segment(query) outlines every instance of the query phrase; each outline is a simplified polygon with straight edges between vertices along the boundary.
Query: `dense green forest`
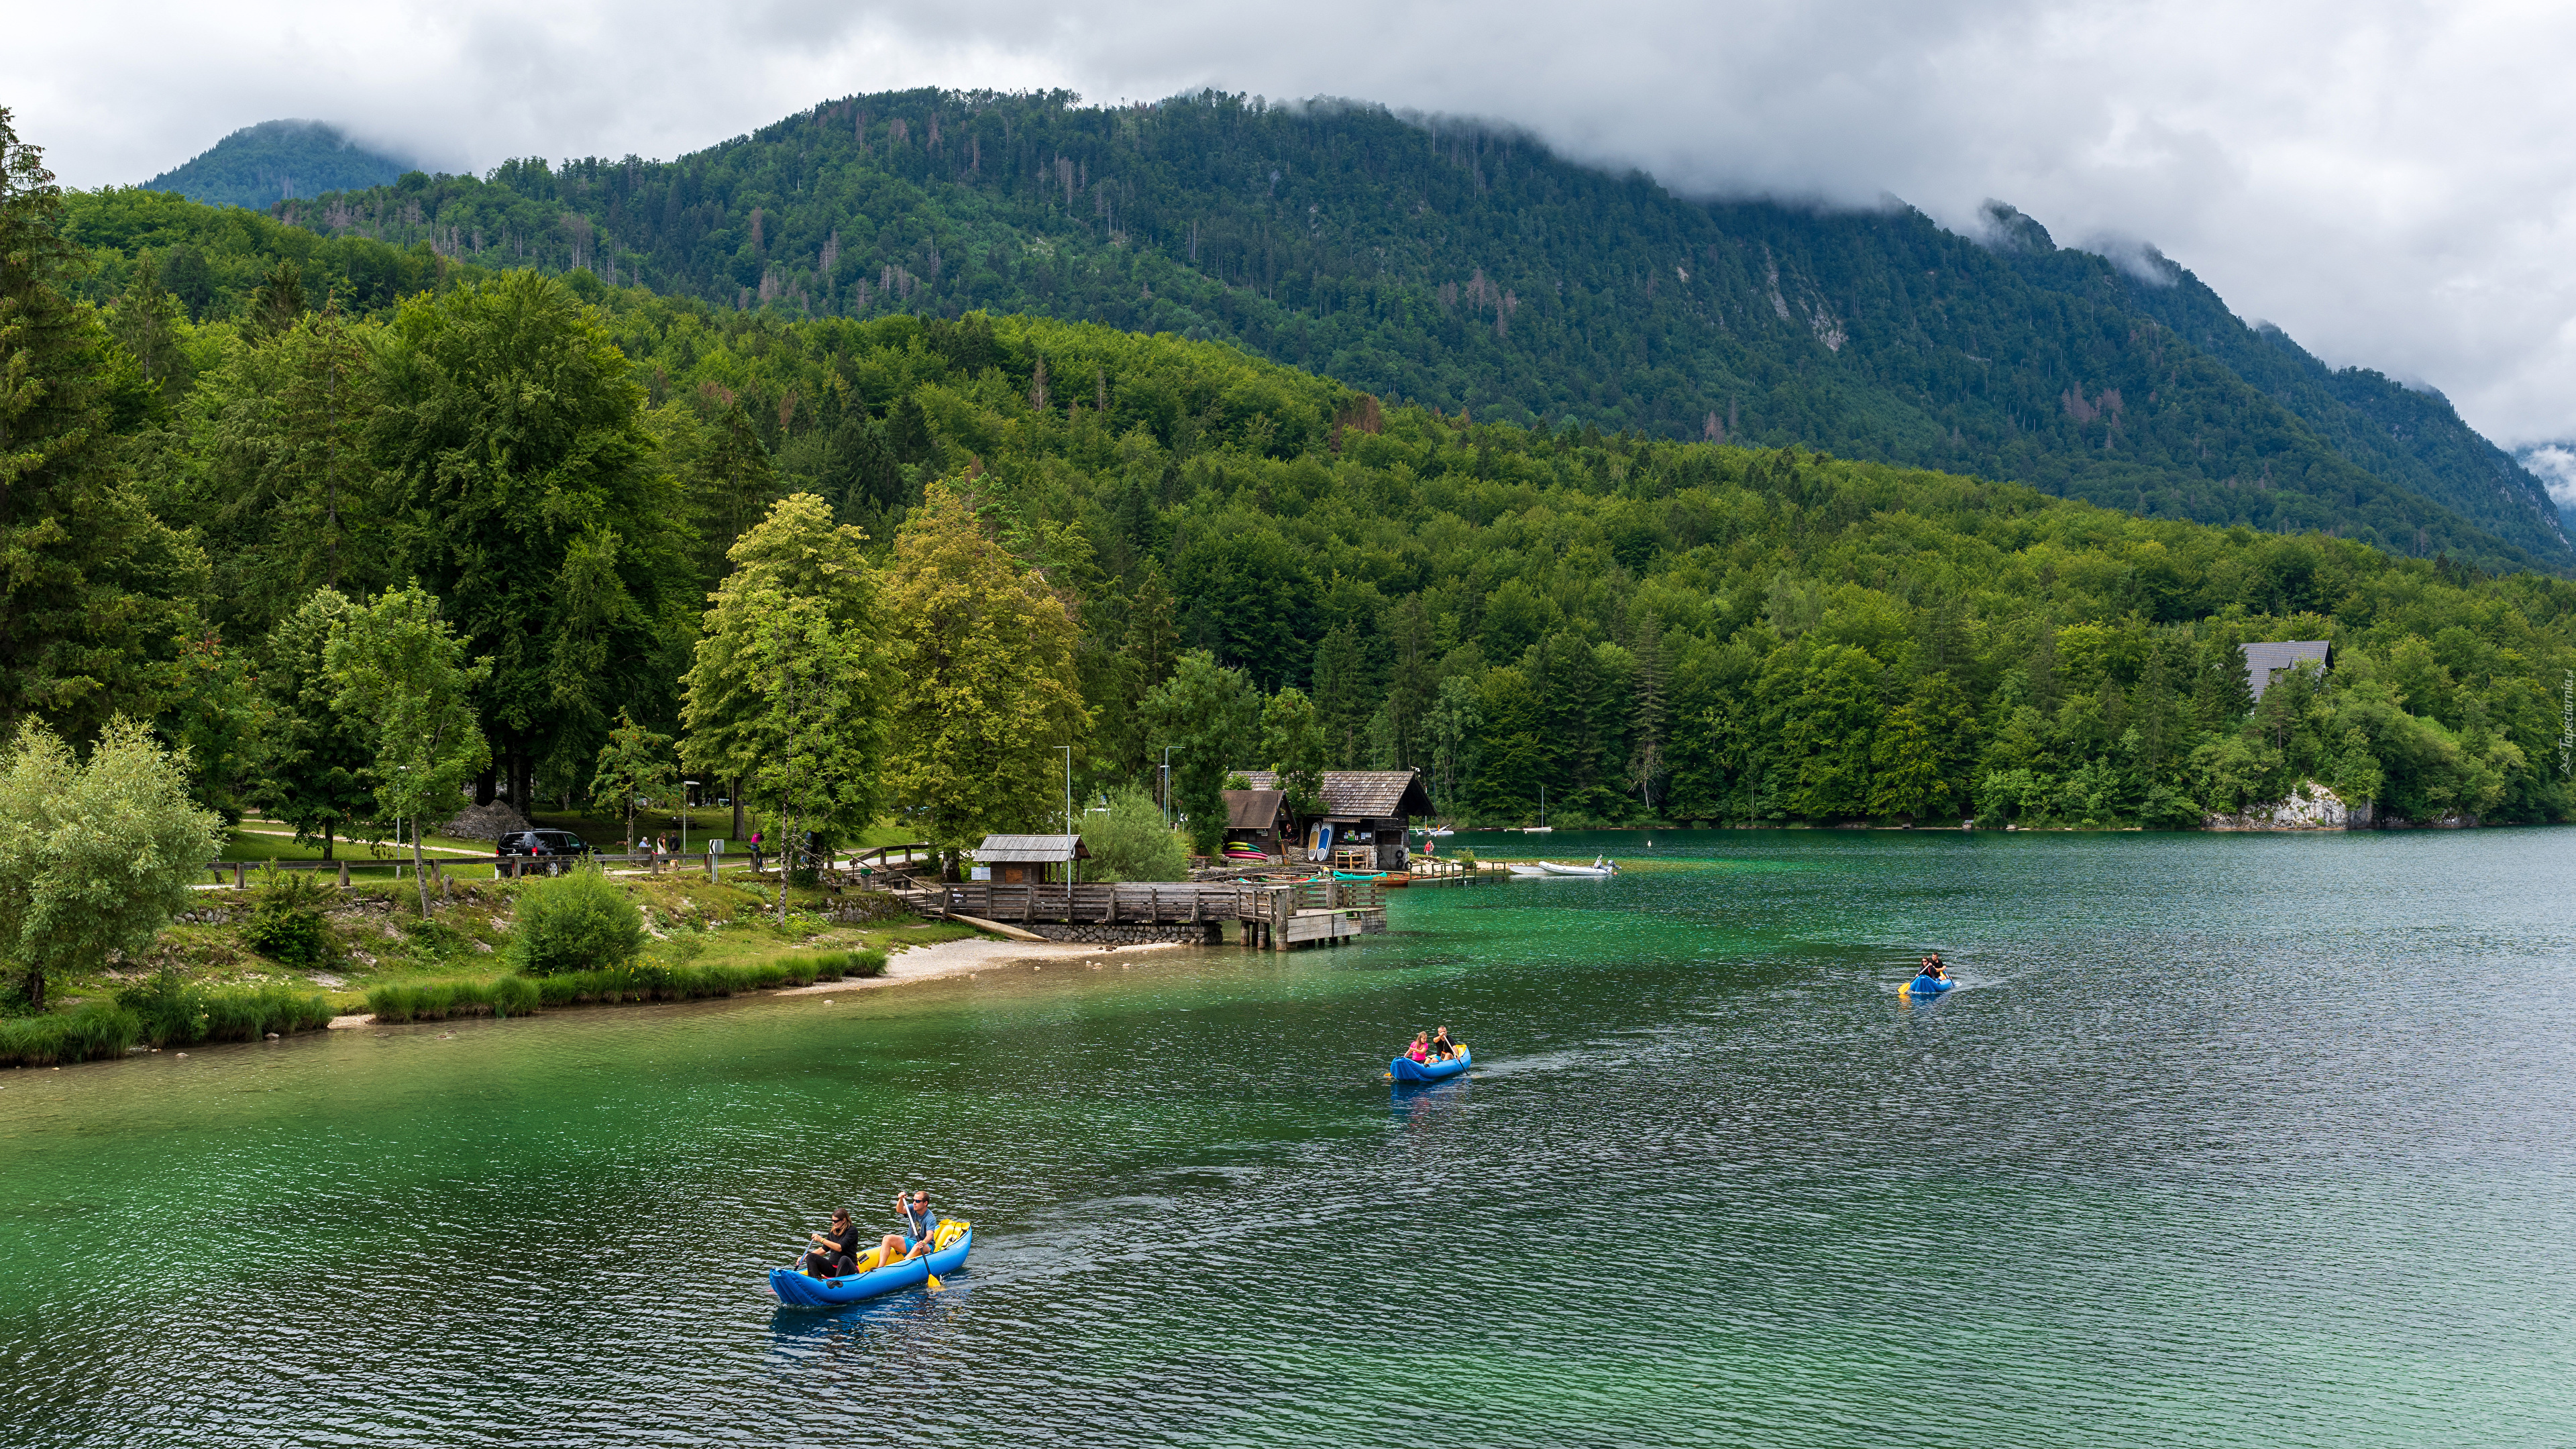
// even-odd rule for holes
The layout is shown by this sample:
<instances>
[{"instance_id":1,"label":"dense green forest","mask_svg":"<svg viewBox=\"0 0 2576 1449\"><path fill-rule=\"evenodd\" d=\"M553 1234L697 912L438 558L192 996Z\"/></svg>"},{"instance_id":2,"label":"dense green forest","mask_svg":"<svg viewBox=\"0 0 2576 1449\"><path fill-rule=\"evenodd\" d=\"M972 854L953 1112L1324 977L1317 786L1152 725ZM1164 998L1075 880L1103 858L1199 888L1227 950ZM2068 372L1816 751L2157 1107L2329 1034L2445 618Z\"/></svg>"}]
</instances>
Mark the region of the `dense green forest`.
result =
<instances>
[{"instance_id":1,"label":"dense green forest","mask_svg":"<svg viewBox=\"0 0 2576 1449\"><path fill-rule=\"evenodd\" d=\"M310 120L274 120L231 133L201 155L144 183L144 190L175 193L212 206L263 209L285 199L362 189L392 183L411 168L406 163L359 145L337 127Z\"/></svg>"},{"instance_id":2,"label":"dense green forest","mask_svg":"<svg viewBox=\"0 0 2576 1449\"><path fill-rule=\"evenodd\" d=\"M1421 766L1453 818L1507 824L1532 816L1542 784L1558 821L1944 819L2184 826L2317 782L2407 818L2560 819L2570 805L2564 715L2576 582L2395 556L2351 540L2145 519L2006 484L1784 448L1679 442L1567 423L1546 429L1404 405L1216 343L1026 317L792 319L567 277L426 268L421 290L374 316L335 308L295 266L273 267L231 316L192 320L147 258L103 310L70 303L86 262L25 148L12 148L0 278L14 376L0 507L0 713L87 739L122 712L189 746L208 803L365 816L380 724L319 687L356 609L456 639L449 689L468 687L499 785L520 797L578 797L657 741L755 781L840 774L848 784L805 818L913 811L953 836L1047 819L1056 747L1074 746L1086 793L1144 779L1167 742L1200 799L1224 774L1310 750L1326 765ZM2331 638L2333 671L2288 678L2250 709L2240 640Z\"/></svg>"},{"instance_id":3,"label":"dense green forest","mask_svg":"<svg viewBox=\"0 0 2576 1449\"><path fill-rule=\"evenodd\" d=\"M1910 208L1829 214L1766 203L1705 204L1558 159L1529 138L1479 125L1409 121L1363 105L1274 106L1213 93L1142 107L1082 107L1066 97L917 92L845 98L675 162L516 160L483 178L410 175L387 187L280 205L279 214L317 237L380 242L427 260L593 271L607 281L788 317L1030 313L1237 344L1380 395L1534 428L1576 425L1770 447L1790 445L2005 479L2151 516L2334 533L2406 553L2567 572L2576 559L2539 484L2435 398L2361 370L2329 371L2276 335L2249 329L2191 274L2149 255L2127 266L2055 245L2029 218L1994 207L1985 239L1952 234ZM238 256L244 231L119 194L78 201L75 227L103 255L97 285L111 292L137 246ZM352 293L381 297L379 261ZM260 245L293 250L309 244L268 232Z\"/></svg>"}]
</instances>

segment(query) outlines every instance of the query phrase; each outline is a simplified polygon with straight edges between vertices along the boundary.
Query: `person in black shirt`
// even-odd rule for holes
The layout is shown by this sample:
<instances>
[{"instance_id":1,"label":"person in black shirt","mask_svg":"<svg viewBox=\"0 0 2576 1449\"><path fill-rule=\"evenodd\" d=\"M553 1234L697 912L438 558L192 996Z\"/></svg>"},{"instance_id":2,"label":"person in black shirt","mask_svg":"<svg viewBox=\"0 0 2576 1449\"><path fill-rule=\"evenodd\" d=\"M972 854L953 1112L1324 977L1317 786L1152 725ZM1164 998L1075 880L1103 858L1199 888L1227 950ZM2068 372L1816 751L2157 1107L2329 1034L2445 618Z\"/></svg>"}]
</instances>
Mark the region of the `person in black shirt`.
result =
<instances>
[{"instance_id":1,"label":"person in black shirt","mask_svg":"<svg viewBox=\"0 0 2576 1449\"><path fill-rule=\"evenodd\" d=\"M855 1245L860 1235L846 1207L834 1211L829 1232L809 1235L818 1246L809 1250L800 1264L801 1270L814 1277L844 1276L853 1270Z\"/></svg>"}]
</instances>

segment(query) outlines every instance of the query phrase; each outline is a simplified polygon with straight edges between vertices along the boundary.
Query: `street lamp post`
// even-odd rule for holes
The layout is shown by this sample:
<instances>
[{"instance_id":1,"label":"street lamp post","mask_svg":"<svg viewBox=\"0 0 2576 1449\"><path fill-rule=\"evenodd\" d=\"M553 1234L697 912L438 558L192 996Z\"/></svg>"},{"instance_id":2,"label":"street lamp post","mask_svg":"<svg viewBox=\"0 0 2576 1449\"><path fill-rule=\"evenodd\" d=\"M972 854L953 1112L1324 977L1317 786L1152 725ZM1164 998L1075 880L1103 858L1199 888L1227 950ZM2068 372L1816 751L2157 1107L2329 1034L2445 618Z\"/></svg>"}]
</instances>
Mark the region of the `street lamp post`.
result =
<instances>
[{"instance_id":1,"label":"street lamp post","mask_svg":"<svg viewBox=\"0 0 2576 1449\"><path fill-rule=\"evenodd\" d=\"M1172 824L1170 773L1170 754L1174 746L1167 744L1162 747L1163 752L1162 775L1162 801L1164 808L1166 830L1170 829Z\"/></svg>"},{"instance_id":2,"label":"street lamp post","mask_svg":"<svg viewBox=\"0 0 2576 1449\"><path fill-rule=\"evenodd\" d=\"M1065 817L1066 833L1071 836L1079 833L1075 830L1073 807L1072 766L1073 749L1070 745L1057 747L1065 756Z\"/></svg>"},{"instance_id":3,"label":"street lamp post","mask_svg":"<svg viewBox=\"0 0 2576 1449\"><path fill-rule=\"evenodd\" d=\"M682 806L680 811L682 830L682 849L681 854L684 858L687 853L687 842L690 812L693 803L688 792L699 786L700 781L684 779L682 783L684 790Z\"/></svg>"}]
</instances>

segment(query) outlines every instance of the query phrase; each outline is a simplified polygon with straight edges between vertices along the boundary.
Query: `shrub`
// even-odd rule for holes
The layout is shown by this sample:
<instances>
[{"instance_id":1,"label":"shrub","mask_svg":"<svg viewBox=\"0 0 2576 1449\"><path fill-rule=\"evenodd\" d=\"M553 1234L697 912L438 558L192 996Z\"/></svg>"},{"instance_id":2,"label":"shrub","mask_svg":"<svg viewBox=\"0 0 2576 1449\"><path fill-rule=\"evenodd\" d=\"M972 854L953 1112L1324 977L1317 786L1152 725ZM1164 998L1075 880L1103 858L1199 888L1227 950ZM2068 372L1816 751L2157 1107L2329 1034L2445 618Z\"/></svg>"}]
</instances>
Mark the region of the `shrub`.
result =
<instances>
[{"instance_id":1,"label":"shrub","mask_svg":"<svg viewBox=\"0 0 2576 1449\"><path fill-rule=\"evenodd\" d=\"M885 975L888 954L882 949L868 949L852 952L826 952L809 959L814 980L837 980L847 978L870 978Z\"/></svg>"},{"instance_id":2,"label":"shrub","mask_svg":"<svg viewBox=\"0 0 2576 1449\"><path fill-rule=\"evenodd\" d=\"M332 888L322 884L314 873L281 871L273 866L264 867L255 890L252 917L244 929L245 938L261 953L285 965L306 970L322 967L332 959L332 944L325 917L333 895Z\"/></svg>"},{"instance_id":3,"label":"shrub","mask_svg":"<svg viewBox=\"0 0 2576 1449\"><path fill-rule=\"evenodd\" d=\"M1095 823L1087 820L1082 833L1090 858L1082 873L1088 880L1116 882L1184 881L1189 877L1189 849L1183 838L1165 824L1161 809L1145 791L1129 786L1113 792L1107 815Z\"/></svg>"},{"instance_id":4,"label":"shrub","mask_svg":"<svg viewBox=\"0 0 2576 1449\"><path fill-rule=\"evenodd\" d=\"M645 937L641 912L625 893L595 869L579 869L562 876L530 883L518 895L516 928L509 943L508 960L520 973L541 978L571 972L609 970L626 966L639 956Z\"/></svg>"}]
</instances>

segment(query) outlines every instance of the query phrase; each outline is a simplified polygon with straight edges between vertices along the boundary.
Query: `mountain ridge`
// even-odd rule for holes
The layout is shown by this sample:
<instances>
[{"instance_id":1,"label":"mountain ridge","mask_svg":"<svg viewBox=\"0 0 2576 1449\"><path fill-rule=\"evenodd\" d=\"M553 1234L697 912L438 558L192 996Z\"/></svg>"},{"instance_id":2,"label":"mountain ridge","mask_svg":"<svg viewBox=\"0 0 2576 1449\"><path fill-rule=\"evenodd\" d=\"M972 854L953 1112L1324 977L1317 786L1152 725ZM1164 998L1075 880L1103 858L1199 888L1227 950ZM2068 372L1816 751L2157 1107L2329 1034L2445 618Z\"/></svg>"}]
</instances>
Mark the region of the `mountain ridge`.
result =
<instances>
[{"instance_id":1,"label":"mountain ridge","mask_svg":"<svg viewBox=\"0 0 2576 1449\"><path fill-rule=\"evenodd\" d=\"M2038 222L1999 206L1987 237L1951 232L1909 206L1836 214L1759 201L1688 202L1651 181L1565 162L1522 132L1341 102L1274 108L1211 92L1147 106L1085 108L1063 93L1013 96L931 90L844 97L671 162L512 160L482 178L407 176L392 186L279 202L275 215L324 237L368 237L458 260L572 270L723 304L818 316L1020 311L1235 342L1385 396L1518 421L1824 448L1839 455L2000 477L2150 516L2359 537L2403 554L2461 553L2487 566L2576 571L2576 555L2539 482L2435 399L2267 340L2182 267L2161 287L2102 254L2054 245Z\"/></svg>"}]
</instances>

